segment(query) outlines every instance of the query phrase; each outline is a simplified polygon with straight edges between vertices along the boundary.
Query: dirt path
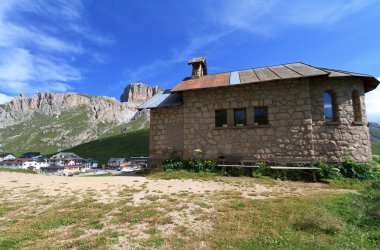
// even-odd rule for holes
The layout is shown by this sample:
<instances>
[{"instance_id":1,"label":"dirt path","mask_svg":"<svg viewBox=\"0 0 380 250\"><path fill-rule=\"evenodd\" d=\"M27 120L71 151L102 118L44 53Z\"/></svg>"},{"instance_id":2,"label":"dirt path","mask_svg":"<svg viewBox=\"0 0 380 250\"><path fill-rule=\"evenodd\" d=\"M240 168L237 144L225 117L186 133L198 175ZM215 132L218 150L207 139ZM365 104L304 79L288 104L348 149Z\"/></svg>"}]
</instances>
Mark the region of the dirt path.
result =
<instances>
[{"instance_id":1,"label":"dirt path","mask_svg":"<svg viewBox=\"0 0 380 250\"><path fill-rule=\"evenodd\" d=\"M192 180L159 180L136 176L93 177L72 177L50 176L2 172L0 175L0 188L7 199L10 199L15 201L22 200L25 193L29 193L37 189L41 191L47 196L54 196L63 197L73 195L78 195L91 192L96 200L104 202L111 202L117 200L125 189L134 189L134 195L133 199L135 203L139 203L145 196L154 194L161 195L171 195L186 192L194 194L209 194L222 191L234 191L241 192L242 197L254 199L260 199L282 197L286 197L305 196L322 193L337 192L345 192L345 190L329 189L328 186L320 183L310 183L294 182L276 181L264 183L257 179L241 177L222 177L212 181Z\"/></svg>"}]
</instances>

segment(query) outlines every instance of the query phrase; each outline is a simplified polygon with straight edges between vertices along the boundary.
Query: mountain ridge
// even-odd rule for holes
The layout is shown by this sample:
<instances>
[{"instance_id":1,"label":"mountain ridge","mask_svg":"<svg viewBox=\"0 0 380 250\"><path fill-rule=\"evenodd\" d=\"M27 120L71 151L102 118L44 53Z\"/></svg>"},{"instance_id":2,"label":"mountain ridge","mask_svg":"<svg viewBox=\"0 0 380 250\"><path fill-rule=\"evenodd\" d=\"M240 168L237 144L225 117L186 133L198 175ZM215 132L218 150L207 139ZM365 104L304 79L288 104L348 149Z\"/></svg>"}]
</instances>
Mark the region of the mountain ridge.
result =
<instances>
[{"instance_id":1,"label":"mountain ridge","mask_svg":"<svg viewBox=\"0 0 380 250\"><path fill-rule=\"evenodd\" d=\"M155 93L154 88L145 84L139 83L137 88L134 87L137 83L132 83L125 88L138 90L132 93L131 98L128 102L121 102L113 98L101 96L94 96L72 92L58 93L37 93L31 97L21 94L5 105L0 105L0 150L5 151L9 151L18 154L27 151L40 151L43 153L49 153L70 148L83 143L102 138L145 128L149 125L149 118L150 116L148 111L138 111L137 108L142 100L150 98L146 93Z\"/></svg>"}]
</instances>

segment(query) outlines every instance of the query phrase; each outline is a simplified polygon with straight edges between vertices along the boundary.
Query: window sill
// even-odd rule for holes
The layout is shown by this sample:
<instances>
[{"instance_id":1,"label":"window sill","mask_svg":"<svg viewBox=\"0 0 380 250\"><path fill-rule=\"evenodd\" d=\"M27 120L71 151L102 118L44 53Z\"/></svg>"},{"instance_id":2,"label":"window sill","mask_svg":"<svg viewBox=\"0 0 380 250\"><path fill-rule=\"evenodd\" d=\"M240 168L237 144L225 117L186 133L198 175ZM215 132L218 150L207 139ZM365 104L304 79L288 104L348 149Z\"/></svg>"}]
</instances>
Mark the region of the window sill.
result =
<instances>
[{"instance_id":1,"label":"window sill","mask_svg":"<svg viewBox=\"0 0 380 250\"><path fill-rule=\"evenodd\" d=\"M362 126L365 124L362 122L352 122L352 124L350 125L355 126Z\"/></svg>"},{"instance_id":2,"label":"window sill","mask_svg":"<svg viewBox=\"0 0 380 250\"><path fill-rule=\"evenodd\" d=\"M217 127L213 128L216 130L231 129L242 129L259 128L268 128L272 126L270 125L247 125L243 126L233 126L221 127Z\"/></svg>"},{"instance_id":3,"label":"window sill","mask_svg":"<svg viewBox=\"0 0 380 250\"><path fill-rule=\"evenodd\" d=\"M334 126L340 125L340 122L338 121L327 121L326 120L325 125L336 125Z\"/></svg>"}]
</instances>

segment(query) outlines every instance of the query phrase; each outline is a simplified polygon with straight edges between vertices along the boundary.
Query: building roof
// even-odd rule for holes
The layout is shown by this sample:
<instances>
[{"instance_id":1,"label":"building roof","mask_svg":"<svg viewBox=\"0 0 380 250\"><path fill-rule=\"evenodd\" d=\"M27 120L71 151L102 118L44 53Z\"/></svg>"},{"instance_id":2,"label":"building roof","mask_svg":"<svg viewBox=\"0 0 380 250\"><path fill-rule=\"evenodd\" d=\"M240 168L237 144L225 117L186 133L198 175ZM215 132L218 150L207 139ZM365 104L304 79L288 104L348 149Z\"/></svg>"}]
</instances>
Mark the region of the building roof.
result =
<instances>
[{"instance_id":1,"label":"building roof","mask_svg":"<svg viewBox=\"0 0 380 250\"><path fill-rule=\"evenodd\" d=\"M52 160L59 159L72 160L79 160L83 159L74 153L70 152L61 152L59 153L58 153L54 155L49 159Z\"/></svg>"},{"instance_id":2,"label":"building roof","mask_svg":"<svg viewBox=\"0 0 380 250\"><path fill-rule=\"evenodd\" d=\"M171 93L170 90L163 90L165 91L161 91L145 102L145 103L138 107L139 110L144 109L160 108L164 107L179 106L183 104L183 101L182 94L178 93Z\"/></svg>"},{"instance_id":3,"label":"building roof","mask_svg":"<svg viewBox=\"0 0 380 250\"><path fill-rule=\"evenodd\" d=\"M109 162L112 161L126 161L126 158L111 158L110 157Z\"/></svg>"},{"instance_id":4,"label":"building roof","mask_svg":"<svg viewBox=\"0 0 380 250\"><path fill-rule=\"evenodd\" d=\"M224 87L241 84L254 83L259 83L271 81L313 77L317 77L317 76L334 78L339 77L348 77L346 78L358 77L362 78L364 82L365 91L368 92L374 89L378 86L379 82L374 76L345 71L322 68L309 65L301 62L296 63L292 63L258 68L254 68L243 70L200 76L202 77L194 79L190 78L186 78L171 90L172 93L180 92L184 91L209 88Z\"/></svg>"},{"instance_id":5,"label":"building roof","mask_svg":"<svg viewBox=\"0 0 380 250\"><path fill-rule=\"evenodd\" d=\"M9 155L15 156L13 154L9 153L5 153L1 152L0 155L1 158L5 157Z\"/></svg>"}]
</instances>

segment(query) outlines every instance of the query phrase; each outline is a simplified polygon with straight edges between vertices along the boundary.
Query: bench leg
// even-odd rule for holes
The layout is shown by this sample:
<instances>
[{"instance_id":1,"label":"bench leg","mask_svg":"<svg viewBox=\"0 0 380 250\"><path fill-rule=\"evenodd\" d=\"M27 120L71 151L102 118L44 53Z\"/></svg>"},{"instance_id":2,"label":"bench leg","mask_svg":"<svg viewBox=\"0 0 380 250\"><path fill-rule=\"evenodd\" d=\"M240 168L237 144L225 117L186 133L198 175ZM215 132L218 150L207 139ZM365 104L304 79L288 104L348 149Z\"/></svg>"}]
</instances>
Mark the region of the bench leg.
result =
<instances>
[{"instance_id":1,"label":"bench leg","mask_svg":"<svg viewBox=\"0 0 380 250\"><path fill-rule=\"evenodd\" d=\"M317 182L316 175L315 176L315 171L312 171L313 179L314 182Z\"/></svg>"}]
</instances>

